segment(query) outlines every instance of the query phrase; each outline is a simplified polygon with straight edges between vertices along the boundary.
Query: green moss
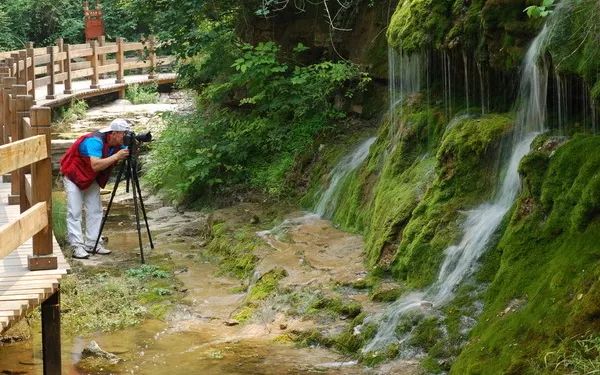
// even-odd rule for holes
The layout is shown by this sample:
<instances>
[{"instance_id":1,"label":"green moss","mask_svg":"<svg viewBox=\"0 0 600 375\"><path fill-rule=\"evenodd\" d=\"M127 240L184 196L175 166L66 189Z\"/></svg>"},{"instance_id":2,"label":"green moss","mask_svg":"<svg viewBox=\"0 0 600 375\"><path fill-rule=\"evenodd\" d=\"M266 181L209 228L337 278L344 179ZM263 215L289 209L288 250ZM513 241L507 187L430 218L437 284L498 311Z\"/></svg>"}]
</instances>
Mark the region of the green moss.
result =
<instances>
[{"instance_id":1,"label":"green moss","mask_svg":"<svg viewBox=\"0 0 600 375\"><path fill-rule=\"evenodd\" d=\"M515 209L498 246L502 254L499 268L486 295L486 307L465 348L453 366L452 373L461 374L496 373L538 373L548 371L544 364L545 354L558 351L569 337L580 337L588 332L600 332L600 324L597 318L600 313L600 267L598 245L600 241L600 206L596 198L600 193L598 182L600 178L600 136L578 136L557 149L551 157L541 179L538 171L525 167L520 168L525 173L534 172L535 187L524 191ZM534 194L540 192L539 198Z\"/></svg>"},{"instance_id":2,"label":"green moss","mask_svg":"<svg viewBox=\"0 0 600 375\"><path fill-rule=\"evenodd\" d=\"M415 52L428 47L437 47L441 44L445 30L448 26L449 3L446 1L424 0L404 0L399 2L390 22L387 33L388 37L388 43L395 48L400 49L407 53Z\"/></svg>"},{"instance_id":3,"label":"green moss","mask_svg":"<svg viewBox=\"0 0 600 375\"><path fill-rule=\"evenodd\" d=\"M248 321L253 316L254 312L259 305L259 302L265 300L276 292L280 279L287 276L287 272L283 269L274 269L261 276L256 282L255 284L249 287L249 291L244 301L244 305L240 308L234 316L234 318L240 322Z\"/></svg>"},{"instance_id":4,"label":"green moss","mask_svg":"<svg viewBox=\"0 0 600 375\"><path fill-rule=\"evenodd\" d=\"M249 277L253 270L258 259L254 254L254 249L262 243L250 228L243 227L231 232L228 227L223 223L217 223L212 226L211 232L212 238L207 246L208 254L216 258L219 264L219 268L222 273L232 275L241 279Z\"/></svg>"},{"instance_id":5,"label":"green moss","mask_svg":"<svg viewBox=\"0 0 600 375\"><path fill-rule=\"evenodd\" d=\"M392 270L399 278L407 280L410 287L422 287L431 283L435 278L445 248L458 239L461 233L460 226L461 220L460 211L473 206L489 198L496 184L496 161L499 157L501 140L507 134L512 122L510 116L490 115L475 119L464 119L446 132L436 155L436 167L437 175L424 196L410 213L410 218L399 233L401 237L397 238L398 245L394 255Z\"/></svg>"},{"instance_id":6,"label":"green moss","mask_svg":"<svg viewBox=\"0 0 600 375\"><path fill-rule=\"evenodd\" d=\"M560 17L555 17L548 45L555 67L559 72L580 75L592 90L592 94L596 101L600 100L600 91L598 71L600 71L600 52L597 41L600 36L600 26L597 20L600 16L600 6L596 0L569 1L566 6L567 10L560 13Z\"/></svg>"}]
</instances>

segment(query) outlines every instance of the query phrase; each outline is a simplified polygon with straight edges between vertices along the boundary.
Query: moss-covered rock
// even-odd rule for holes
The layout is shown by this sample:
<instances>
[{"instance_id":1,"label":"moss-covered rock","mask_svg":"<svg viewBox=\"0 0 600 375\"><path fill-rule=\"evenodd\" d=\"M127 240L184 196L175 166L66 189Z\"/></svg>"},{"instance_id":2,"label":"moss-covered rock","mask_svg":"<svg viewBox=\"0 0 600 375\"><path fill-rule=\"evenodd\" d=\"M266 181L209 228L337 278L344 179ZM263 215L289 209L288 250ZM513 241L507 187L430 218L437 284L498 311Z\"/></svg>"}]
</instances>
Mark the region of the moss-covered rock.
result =
<instances>
[{"instance_id":1,"label":"moss-covered rock","mask_svg":"<svg viewBox=\"0 0 600 375\"><path fill-rule=\"evenodd\" d=\"M538 153L526 158L521 168L528 186L520 198L498 246L501 252L500 266L487 293L485 309L467 344L451 370L456 374L509 373L516 374L550 372L545 363L545 355L565 349L564 341L570 338L586 336L591 332L600 333L600 267L598 242L600 243L600 172L600 136L577 136L556 150L555 154L547 153L547 162ZM534 164L542 169L545 163L546 168L541 171L530 167Z\"/></svg>"},{"instance_id":2,"label":"moss-covered rock","mask_svg":"<svg viewBox=\"0 0 600 375\"><path fill-rule=\"evenodd\" d=\"M407 53L416 52L423 49L433 47L439 47L443 40L444 33L449 23L448 13L449 1L421 0L401 0L398 4L396 10L393 15L388 30L388 42L394 47Z\"/></svg>"}]
</instances>

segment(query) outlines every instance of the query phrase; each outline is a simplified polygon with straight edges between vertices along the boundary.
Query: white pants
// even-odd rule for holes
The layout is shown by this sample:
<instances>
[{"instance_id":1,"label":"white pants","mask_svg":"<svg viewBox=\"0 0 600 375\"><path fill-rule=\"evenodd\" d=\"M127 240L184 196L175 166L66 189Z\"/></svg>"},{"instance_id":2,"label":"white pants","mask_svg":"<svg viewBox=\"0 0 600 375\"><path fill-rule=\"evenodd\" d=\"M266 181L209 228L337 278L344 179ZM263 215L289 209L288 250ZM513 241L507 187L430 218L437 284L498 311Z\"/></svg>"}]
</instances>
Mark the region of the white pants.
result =
<instances>
[{"instance_id":1,"label":"white pants","mask_svg":"<svg viewBox=\"0 0 600 375\"><path fill-rule=\"evenodd\" d=\"M75 246L84 246L93 247L97 238L100 229L102 218L102 208L100 196L100 188L96 181L87 190L81 190L71 181L66 177L64 177L64 185L67 197L67 240L70 245ZM84 239L82 232L82 208L84 208L86 213L86 219L85 221L86 235Z\"/></svg>"}]
</instances>

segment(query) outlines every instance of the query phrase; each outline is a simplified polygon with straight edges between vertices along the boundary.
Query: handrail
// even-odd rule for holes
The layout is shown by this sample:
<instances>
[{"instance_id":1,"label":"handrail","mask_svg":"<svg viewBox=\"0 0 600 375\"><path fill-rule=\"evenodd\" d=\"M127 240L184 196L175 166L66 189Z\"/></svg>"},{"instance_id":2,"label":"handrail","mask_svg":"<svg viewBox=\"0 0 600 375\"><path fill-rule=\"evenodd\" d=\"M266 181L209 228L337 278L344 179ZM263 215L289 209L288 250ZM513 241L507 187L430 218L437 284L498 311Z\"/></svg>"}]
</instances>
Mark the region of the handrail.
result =
<instances>
[{"instance_id":1,"label":"handrail","mask_svg":"<svg viewBox=\"0 0 600 375\"><path fill-rule=\"evenodd\" d=\"M0 69L5 69L10 77L15 77L18 84L26 85L26 93L36 99L36 87L47 86L47 94L45 99L55 99L55 84L64 84L64 94L73 94L72 82L77 79L91 79L90 89L99 88L98 80L107 74L116 74L115 83L123 83L126 71L137 69L147 69L150 80L156 78L156 71L163 66L170 65L174 60L168 56L157 57L156 52L156 38L151 36L145 40L133 42L127 42L122 38L118 38L113 42L107 42L103 37L88 43L71 45L65 43L59 38L54 46L34 48L31 42L27 43L26 48L14 51L0 52Z\"/></svg>"},{"instance_id":2,"label":"handrail","mask_svg":"<svg viewBox=\"0 0 600 375\"><path fill-rule=\"evenodd\" d=\"M50 144L50 131L51 109L46 107L32 107L32 97L28 95L13 95L6 92L10 90L4 87L0 90L0 97L9 104L2 113L4 121L11 125L11 135L15 140L0 147L0 175L12 171L13 185L19 193L17 197L20 205L21 215L17 218L0 227L0 259L9 254L29 239L33 238L33 256L28 257L28 266L29 270L57 269L57 258L53 255L52 212L51 190L52 178ZM30 169L30 180L25 174ZM3 81L11 79L6 77Z\"/></svg>"}]
</instances>

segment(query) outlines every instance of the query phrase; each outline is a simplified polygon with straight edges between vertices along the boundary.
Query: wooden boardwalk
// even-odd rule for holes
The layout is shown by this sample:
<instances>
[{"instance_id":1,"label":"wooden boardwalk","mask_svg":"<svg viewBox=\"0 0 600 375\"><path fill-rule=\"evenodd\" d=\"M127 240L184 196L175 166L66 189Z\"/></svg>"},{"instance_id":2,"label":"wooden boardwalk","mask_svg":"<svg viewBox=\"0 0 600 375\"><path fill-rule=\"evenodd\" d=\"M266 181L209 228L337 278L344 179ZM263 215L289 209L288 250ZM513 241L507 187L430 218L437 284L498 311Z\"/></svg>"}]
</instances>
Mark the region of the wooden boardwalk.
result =
<instances>
[{"instance_id":1,"label":"wooden boardwalk","mask_svg":"<svg viewBox=\"0 0 600 375\"><path fill-rule=\"evenodd\" d=\"M127 86L134 84L146 84L150 83L165 84L175 83L177 77L177 73L161 73L150 79L147 74L143 75L127 75L123 77L124 83L115 83L115 78L98 79L98 87L94 89L90 88L91 84L91 80L72 81L72 89L73 93L69 94L64 94L64 84L55 84L55 99L44 99L47 95L47 86L36 87L36 98L42 99L36 99L35 104L39 106L52 107L63 105L74 99L83 99L102 95L115 92L123 92Z\"/></svg>"},{"instance_id":2,"label":"wooden boardwalk","mask_svg":"<svg viewBox=\"0 0 600 375\"><path fill-rule=\"evenodd\" d=\"M14 322L31 310L39 305L58 290L60 280L69 270L69 266L64 257L58 244L54 237L53 242L53 252L57 257L58 268L55 270L33 271L28 270L27 256L32 255L32 240L30 239L10 254L0 260L0 333L7 329ZM0 227L16 219L19 215L19 205L7 205L10 188L10 183L0 183Z\"/></svg>"}]
</instances>

